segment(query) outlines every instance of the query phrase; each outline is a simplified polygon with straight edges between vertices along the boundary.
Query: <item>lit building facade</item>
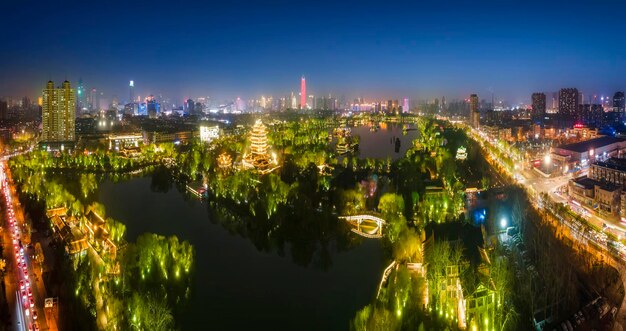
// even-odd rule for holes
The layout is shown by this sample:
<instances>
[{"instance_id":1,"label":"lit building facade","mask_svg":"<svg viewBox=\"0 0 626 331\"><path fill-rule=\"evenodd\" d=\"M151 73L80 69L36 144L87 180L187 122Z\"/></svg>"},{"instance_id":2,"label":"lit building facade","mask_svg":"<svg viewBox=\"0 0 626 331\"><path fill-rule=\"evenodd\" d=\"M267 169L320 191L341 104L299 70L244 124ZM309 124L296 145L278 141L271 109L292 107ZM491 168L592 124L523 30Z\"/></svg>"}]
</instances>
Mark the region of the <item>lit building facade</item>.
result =
<instances>
[{"instance_id":1,"label":"lit building facade","mask_svg":"<svg viewBox=\"0 0 626 331\"><path fill-rule=\"evenodd\" d=\"M55 88L53 82L49 81L43 91L42 102L42 124L43 128L42 137L42 142L67 142L75 140L75 121L76 99L75 91L71 87L69 81L64 81L61 87Z\"/></svg>"},{"instance_id":2,"label":"lit building facade","mask_svg":"<svg viewBox=\"0 0 626 331\"><path fill-rule=\"evenodd\" d=\"M199 128L199 132L200 140L201 142L206 143L210 142L215 139L219 138L219 135L220 131L218 126L211 126L201 125Z\"/></svg>"},{"instance_id":3,"label":"lit building facade","mask_svg":"<svg viewBox=\"0 0 626 331\"><path fill-rule=\"evenodd\" d=\"M558 100L558 111L561 122L561 127L566 127L566 123L568 120L572 120L576 119L580 121L580 116L576 117L579 112L579 106L580 102L578 89L574 88L564 88L559 91Z\"/></svg>"},{"instance_id":4,"label":"lit building facade","mask_svg":"<svg viewBox=\"0 0 626 331\"><path fill-rule=\"evenodd\" d=\"M253 168L262 173L268 173L277 168L277 161L275 155L270 156L268 143L266 126L262 122L261 120L257 120L253 126L250 138L250 145L249 152L243 156L243 164L244 168Z\"/></svg>"}]
</instances>

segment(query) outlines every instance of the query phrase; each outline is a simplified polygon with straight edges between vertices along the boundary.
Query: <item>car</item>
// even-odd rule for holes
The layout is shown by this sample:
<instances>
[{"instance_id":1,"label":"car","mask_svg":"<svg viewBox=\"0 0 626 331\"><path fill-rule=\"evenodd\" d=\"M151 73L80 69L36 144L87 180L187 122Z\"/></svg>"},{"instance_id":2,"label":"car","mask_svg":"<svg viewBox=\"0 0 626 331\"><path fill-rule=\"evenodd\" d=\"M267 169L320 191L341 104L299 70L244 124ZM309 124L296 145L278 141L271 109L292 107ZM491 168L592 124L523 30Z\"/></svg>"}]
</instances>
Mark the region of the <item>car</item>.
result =
<instances>
[{"instance_id":1,"label":"car","mask_svg":"<svg viewBox=\"0 0 626 331\"><path fill-rule=\"evenodd\" d=\"M36 320L34 323L34 331L38 331L40 330L39 327L38 323Z\"/></svg>"},{"instance_id":2,"label":"car","mask_svg":"<svg viewBox=\"0 0 626 331\"><path fill-rule=\"evenodd\" d=\"M34 329L34 328L32 323L29 323L28 328L29 331L33 331Z\"/></svg>"},{"instance_id":3,"label":"car","mask_svg":"<svg viewBox=\"0 0 626 331\"><path fill-rule=\"evenodd\" d=\"M28 278L28 272L26 268L23 268L24 277L27 278Z\"/></svg>"},{"instance_id":4,"label":"car","mask_svg":"<svg viewBox=\"0 0 626 331\"><path fill-rule=\"evenodd\" d=\"M32 298L32 291L30 287L29 287L27 291L28 296L31 298Z\"/></svg>"},{"instance_id":5,"label":"car","mask_svg":"<svg viewBox=\"0 0 626 331\"><path fill-rule=\"evenodd\" d=\"M28 279L25 280L25 285L26 287L30 287L30 283Z\"/></svg>"},{"instance_id":6,"label":"car","mask_svg":"<svg viewBox=\"0 0 626 331\"><path fill-rule=\"evenodd\" d=\"M32 296L29 300L29 304L30 308L34 308L34 299Z\"/></svg>"},{"instance_id":7,"label":"car","mask_svg":"<svg viewBox=\"0 0 626 331\"><path fill-rule=\"evenodd\" d=\"M27 296L26 291L23 290L21 291L22 299L25 303L27 300Z\"/></svg>"},{"instance_id":8,"label":"car","mask_svg":"<svg viewBox=\"0 0 626 331\"><path fill-rule=\"evenodd\" d=\"M24 249L22 248L20 248L20 255L23 256L24 256Z\"/></svg>"},{"instance_id":9,"label":"car","mask_svg":"<svg viewBox=\"0 0 626 331\"><path fill-rule=\"evenodd\" d=\"M37 313L33 308L32 315L33 320L37 320Z\"/></svg>"},{"instance_id":10,"label":"car","mask_svg":"<svg viewBox=\"0 0 626 331\"><path fill-rule=\"evenodd\" d=\"M20 290L24 290L25 285L23 280L20 280L19 282Z\"/></svg>"}]
</instances>

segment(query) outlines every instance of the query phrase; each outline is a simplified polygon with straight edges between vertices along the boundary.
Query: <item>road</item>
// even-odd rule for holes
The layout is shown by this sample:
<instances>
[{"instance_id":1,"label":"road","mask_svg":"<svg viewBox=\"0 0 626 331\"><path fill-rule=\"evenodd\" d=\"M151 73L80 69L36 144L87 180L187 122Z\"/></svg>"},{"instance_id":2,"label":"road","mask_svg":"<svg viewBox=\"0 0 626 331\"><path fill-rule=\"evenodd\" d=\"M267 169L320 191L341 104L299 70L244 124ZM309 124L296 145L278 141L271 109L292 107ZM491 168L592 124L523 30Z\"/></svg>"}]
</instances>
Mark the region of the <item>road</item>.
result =
<instances>
[{"instance_id":1,"label":"road","mask_svg":"<svg viewBox=\"0 0 626 331\"><path fill-rule=\"evenodd\" d=\"M609 241L605 232L614 234L621 239L626 233L626 226L616 218L603 217L594 211L572 201L566 195L561 193L571 177L567 176L560 176L547 178L533 170L523 169L523 166L516 165L515 169L510 169L495 160L500 159L485 146L489 144L494 145L484 134L478 130L470 128L470 136L478 142L487 155L487 159L494 168L503 175L513 178L525 188L535 207L549 211L555 215L563 226L570 229L564 234L579 243L579 247L608 263L617 269L625 290L626 290L626 247L620 243ZM614 325L614 331L624 330L626 325L626 295L619 308ZM588 222L603 230L598 231L567 214L562 215L556 207L556 203L562 203L575 213L583 217ZM506 156L513 160L521 160L519 156L511 155L511 151L496 147L501 154ZM541 193L547 193L547 200L542 200Z\"/></svg>"},{"instance_id":2,"label":"road","mask_svg":"<svg viewBox=\"0 0 626 331\"><path fill-rule=\"evenodd\" d=\"M15 330L49 330L45 319L44 307L45 289L41 275L36 274L31 259L32 249L22 244L24 225L24 216L18 201L15 197L15 190L12 184L11 178L5 162L1 162L0 167L0 175L3 210L3 223L4 227L3 238L5 257L7 261L7 272L5 278L7 300L10 307L14 307L14 324ZM33 307L30 307L30 296L33 300ZM25 289L20 288L23 282ZM31 294L27 294L30 288Z\"/></svg>"}]
</instances>

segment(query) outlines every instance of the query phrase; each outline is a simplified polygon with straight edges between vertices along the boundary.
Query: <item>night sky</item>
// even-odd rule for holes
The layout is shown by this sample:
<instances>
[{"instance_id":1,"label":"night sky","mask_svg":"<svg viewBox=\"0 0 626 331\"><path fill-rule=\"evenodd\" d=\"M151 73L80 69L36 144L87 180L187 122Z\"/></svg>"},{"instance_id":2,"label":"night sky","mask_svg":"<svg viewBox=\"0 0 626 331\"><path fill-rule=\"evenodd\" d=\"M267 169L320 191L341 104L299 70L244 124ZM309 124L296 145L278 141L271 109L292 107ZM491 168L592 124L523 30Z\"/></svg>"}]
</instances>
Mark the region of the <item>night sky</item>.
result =
<instances>
[{"instance_id":1,"label":"night sky","mask_svg":"<svg viewBox=\"0 0 626 331\"><path fill-rule=\"evenodd\" d=\"M135 1L131 4L122 2L3 0L0 5L0 96L36 96L49 78L59 82L66 78L74 85L81 76L87 88L96 87L108 96L117 95L125 101L129 79L135 80L136 94L159 93L177 100L186 97L210 96L220 99L235 97L250 98L263 94L277 96L299 90L299 76L306 75L310 93L370 97L465 97L472 92L487 97L491 92L514 103L528 100L532 91L555 91L562 87L577 87L585 93L611 94L626 87L626 5L622 0L580 4L573 1L524 1L470 2L430 1L426 4L385 1L302 2L296 1Z\"/></svg>"}]
</instances>

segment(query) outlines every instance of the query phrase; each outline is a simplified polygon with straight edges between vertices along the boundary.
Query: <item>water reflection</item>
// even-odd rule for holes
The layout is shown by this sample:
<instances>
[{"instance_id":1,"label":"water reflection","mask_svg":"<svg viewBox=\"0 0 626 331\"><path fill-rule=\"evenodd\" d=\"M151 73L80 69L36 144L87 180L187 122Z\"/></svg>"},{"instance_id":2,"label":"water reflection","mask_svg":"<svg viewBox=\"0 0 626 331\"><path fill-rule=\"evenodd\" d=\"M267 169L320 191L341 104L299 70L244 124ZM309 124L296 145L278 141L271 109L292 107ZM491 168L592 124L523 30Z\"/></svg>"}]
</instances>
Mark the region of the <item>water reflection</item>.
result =
<instances>
[{"instance_id":1,"label":"water reflection","mask_svg":"<svg viewBox=\"0 0 626 331\"><path fill-rule=\"evenodd\" d=\"M197 258L190 308L183 318L181 329L192 329L196 326L211 323L211 329L240 329L261 328L310 330L317 329L347 329L355 311L369 302L376 288L380 273L386 262L379 241L367 240L352 234L344 223L337 221L335 215L323 209L292 207L282 207L270 218L251 215L249 209L226 201L213 199L202 203L185 192L185 188L155 168L151 176L118 183L106 181L100 185L98 198L107 208L107 214L127 223L128 239L132 241L140 234L148 231L164 235L176 235L182 240L189 240L196 250ZM296 206L302 206L302 202L296 202Z\"/></svg>"}]
</instances>

